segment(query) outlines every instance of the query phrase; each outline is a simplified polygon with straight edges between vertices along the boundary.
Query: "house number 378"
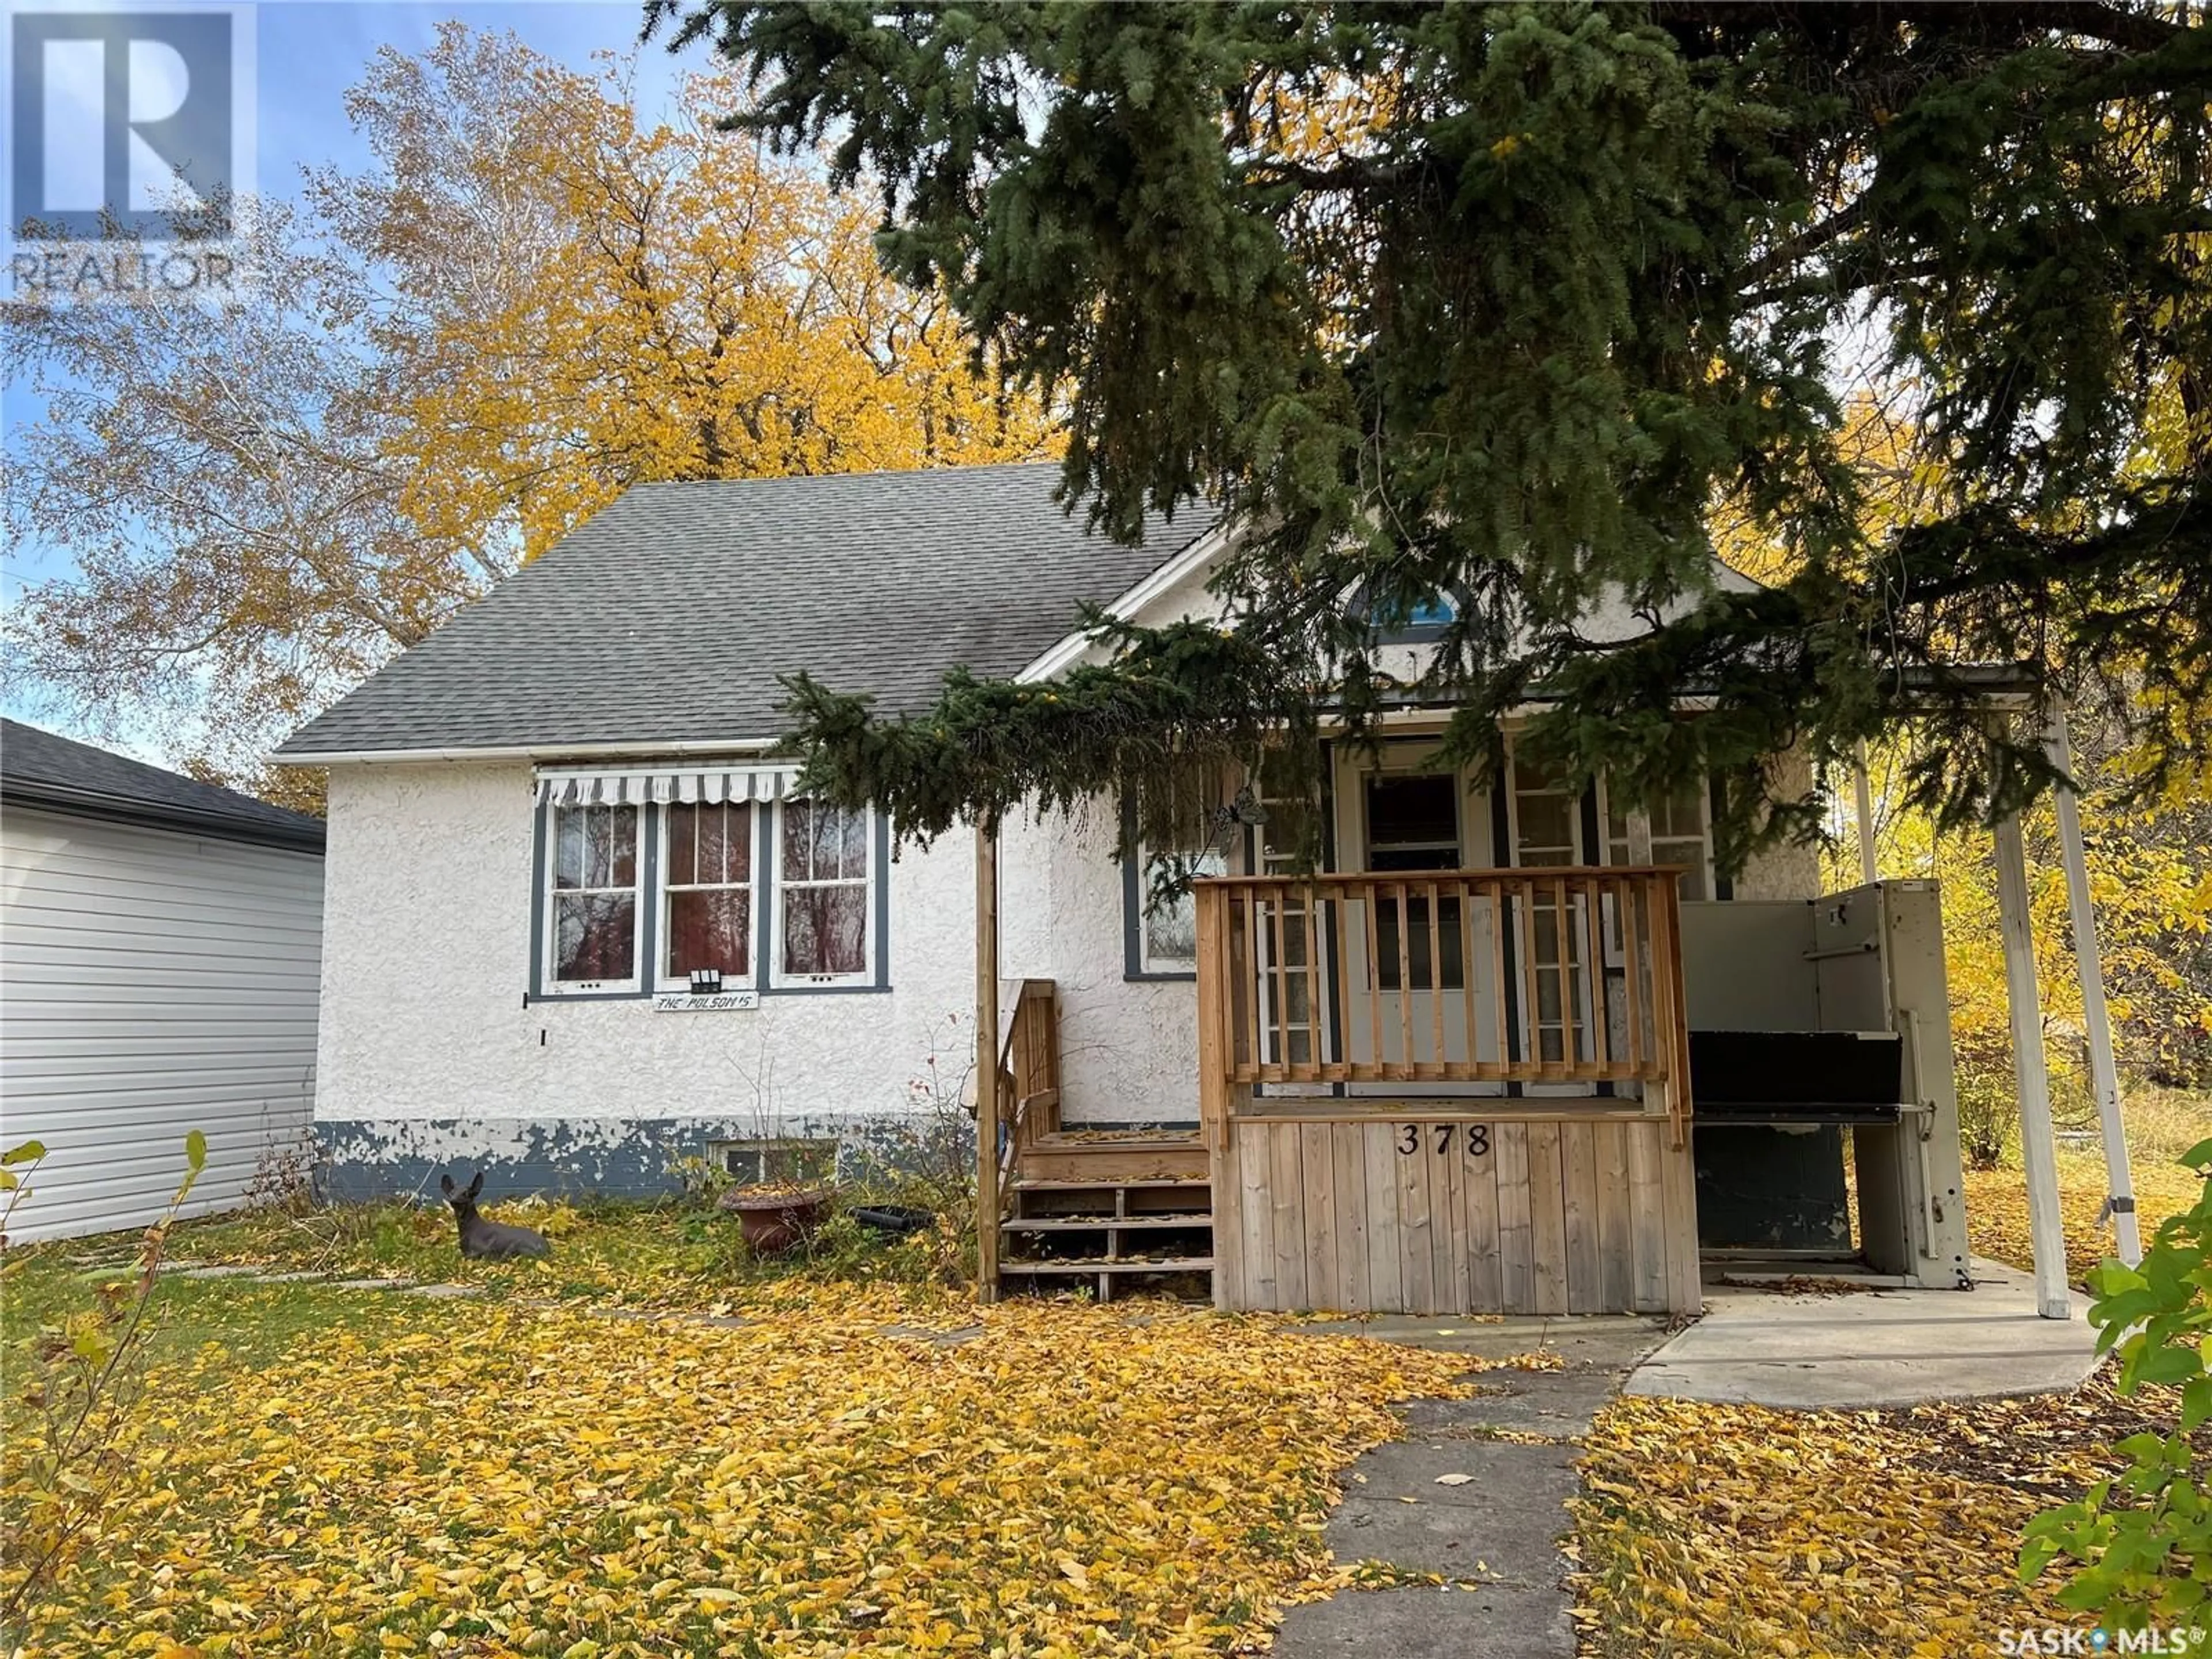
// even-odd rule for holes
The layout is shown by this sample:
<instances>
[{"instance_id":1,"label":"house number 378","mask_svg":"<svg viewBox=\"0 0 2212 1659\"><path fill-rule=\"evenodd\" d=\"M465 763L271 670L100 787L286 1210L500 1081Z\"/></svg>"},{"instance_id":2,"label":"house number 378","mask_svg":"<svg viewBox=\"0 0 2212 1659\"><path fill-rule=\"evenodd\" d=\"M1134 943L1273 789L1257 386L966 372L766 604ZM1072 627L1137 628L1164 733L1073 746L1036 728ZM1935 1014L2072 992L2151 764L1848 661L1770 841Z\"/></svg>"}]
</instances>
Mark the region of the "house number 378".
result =
<instances>
[{"instance_id":1,"label":"house number 378","mask_svg":"<svg viewBox=\"0 0 2212 1659\"><path fill-rule=\"evenodd\" d=\"M1422 1150L1424 1128L1431 1140L1433 1152L1440 1157L1448 1155L1460 1125L1447 1122L1427 1125L1407 1123L1398 1126L1397 1152L1405 1156L1415 1155ZM1467 1124L1462 1141L1468 1158L1481 1158L1490 1152L1490 1127L1484 1123Z\"/></svg>"}]
</instances>

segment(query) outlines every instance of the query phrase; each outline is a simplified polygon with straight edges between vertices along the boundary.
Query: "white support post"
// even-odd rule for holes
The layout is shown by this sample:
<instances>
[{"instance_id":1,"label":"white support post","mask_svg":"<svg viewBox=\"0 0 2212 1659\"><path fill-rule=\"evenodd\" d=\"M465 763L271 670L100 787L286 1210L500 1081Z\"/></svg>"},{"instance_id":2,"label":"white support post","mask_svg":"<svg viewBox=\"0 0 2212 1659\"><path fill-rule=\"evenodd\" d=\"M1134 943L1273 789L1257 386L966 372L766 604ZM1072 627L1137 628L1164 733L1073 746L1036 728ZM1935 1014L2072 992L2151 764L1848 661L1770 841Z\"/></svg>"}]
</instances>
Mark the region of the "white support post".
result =
<instances>
[{"instance_id":1,"label":"white support post","mask_svg":"<svg viewBox=\"0 0 2212 1659\"><path fill-rule=\"evenodd\" d=\"M2113 1223L2117 1255L2127 1267L2141 1262L2142 1249L2100 957L2076 794L2070 786L2074 766L2063 704L2055 707L2045 732L2046 749L2053 764L2070 781L2057 790L2056 808L2061 853L2068 885L2071 926L2083 1007L2093 1087L2097 1102L2107 1171L2107 1211Z\"/></svg>"},{"instance_id":2,"label":"white support post","mask_svg":"<svg viewBox=\"0 0 2212 1659\"><path fill-rule=\"evenodd\" d=\"M1994 834L2001 928L2006 967L2038 1310L2045 1318L2064 1319L2070 1316L2052 1123L2043 1036L2024 847L2018 814L2008 814L1996 824Z\"/></svg>"},{"instance_id":3,"label":"white support post","mask_svg":"<svg viewBox=\"0 0 2212 1659\"><path fill-rule=\"evenodd\" d=\"M1863 739L1856 744L1854 769L1857 839L1863 883L1871 885L1879 879L1879 868L1867 745Z\"/></svg>"}]
</instances>

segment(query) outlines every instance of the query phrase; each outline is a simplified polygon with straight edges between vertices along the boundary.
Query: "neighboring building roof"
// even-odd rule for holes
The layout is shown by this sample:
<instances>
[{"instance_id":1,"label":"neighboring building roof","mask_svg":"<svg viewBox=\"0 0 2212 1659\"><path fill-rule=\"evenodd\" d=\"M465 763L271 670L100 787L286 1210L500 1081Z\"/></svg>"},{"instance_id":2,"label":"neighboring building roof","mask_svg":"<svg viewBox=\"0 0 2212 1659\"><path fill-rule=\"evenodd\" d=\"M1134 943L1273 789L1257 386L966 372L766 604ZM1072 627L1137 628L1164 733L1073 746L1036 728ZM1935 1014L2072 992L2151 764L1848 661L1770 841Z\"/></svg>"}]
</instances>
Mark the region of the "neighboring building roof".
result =
<instances>
[{"instance_id":1,"label":"neighboring building roof","mask_svg":"<svg viewBox=\"0 0 2212 1659\"><path fill-rule=\"evenodd\" d=\"M1209 529L1204 515L1149 521L1142 546L1128 548L1093 534L1052 499L1059 465L1038 463L900 472L637 485L290 738L276 755L293 761L347 754L693 745L774 738L784 727L779 675L806 670L836 690L872 694L881 709L911 712L933 700L945 671L959 664L990 678L1012 676L1079 625L1079 601L1110 602Z\"/></svg>"},{"instance_id":2,"label":"neighboring building roof","mask_svg":"<svg viewBox=\"0 0 2212 1659\"><path fill-rule=\"evenodd\" d=\"M0 719L0 805L38 807L87 817L321 853L327 831L323 820L275 806L232 790L199 781L10 720Z\"/></svg>"}]
</instances>

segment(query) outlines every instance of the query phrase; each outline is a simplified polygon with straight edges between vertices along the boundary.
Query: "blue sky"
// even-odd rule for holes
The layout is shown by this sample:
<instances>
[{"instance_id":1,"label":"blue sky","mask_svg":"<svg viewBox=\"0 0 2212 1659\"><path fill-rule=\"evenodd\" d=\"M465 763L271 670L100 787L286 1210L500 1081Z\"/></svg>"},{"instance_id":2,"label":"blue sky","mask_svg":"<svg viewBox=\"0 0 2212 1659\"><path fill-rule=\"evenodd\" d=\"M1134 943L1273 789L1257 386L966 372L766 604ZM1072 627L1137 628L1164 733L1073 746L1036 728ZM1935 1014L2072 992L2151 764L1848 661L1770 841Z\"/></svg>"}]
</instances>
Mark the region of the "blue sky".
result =
<instances>
[{"instance_id":1,"label":"blue sky","mask_svg":"<svg viewBox=\"0 0 2212 1659\"><path fill-rule=\"evenodd\" d=\"M296 196L304 168L337 163L350 167L367 161L366 147L347 121L343 97L379 50L387 46L406 54L428 49L440 23L455 18L474 27L513 32L535 50L579 70L590 70L595 53L635 48L643 15L641 0L507 0L490 4L410 3L403 0L264 0L254 7L257 176L248 187L270 197ZM657 41L639 50L635 99L648 118L667 107L681 75L707 65L707 49L696 46L676 59ZM65 549L9 546L0 563L0 597L12 598L25 584L66 574L70 564ZM40 402L12 382L0 389L0 417L6 447L40 413ZM68 731L66 719L25 698L21 688L0 685L0 711ZM40 0L9 0L9 12L42 10ZM167 758L145 744L131 744L145 759Z\"/></svg>"},{"instance_id":2,"label":"blue sky","mask_svg":"<svg viewBox=\"0 0 2212 1659\"><path fill-rule=\"evenodd\" d=\"M579 69L588 68L594 52L629 50L635 42L644 10L638 0L521 0L490 4L356 3L351 0L269 0L257 8L260 184L268 194L291 194L303 165L364 160L365 152L346 122L343 95L380 47L389 46L406 53L428 49L439 22L457 18L474 27L512 31L538 52ZM657 42L641 53L639 101L652 109L663 103L683 68L703 65L706 49L694 46L677 61Z\"/></svg>"}]
</instances>

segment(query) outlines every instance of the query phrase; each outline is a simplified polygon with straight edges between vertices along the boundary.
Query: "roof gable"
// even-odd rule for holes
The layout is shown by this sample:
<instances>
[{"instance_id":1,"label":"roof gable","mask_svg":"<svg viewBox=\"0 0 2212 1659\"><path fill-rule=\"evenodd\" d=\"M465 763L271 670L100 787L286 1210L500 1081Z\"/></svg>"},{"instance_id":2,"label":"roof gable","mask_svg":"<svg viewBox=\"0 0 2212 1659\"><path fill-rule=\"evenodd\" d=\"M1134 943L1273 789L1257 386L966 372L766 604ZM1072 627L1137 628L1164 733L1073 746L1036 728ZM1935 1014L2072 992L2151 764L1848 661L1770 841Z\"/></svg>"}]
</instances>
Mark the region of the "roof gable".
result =
<instances>
[{"instance_id":1,"label":"roof gable","mask_svg":"<svg viewBox=\"0 0 2212 1659\"><path fill-rule=\"evenodd\" d=\"M925 707L954 665L991 677L1012 676L1076 628L1081 602L1107 603L1123 593L1209 527L1203 517L1149 521L1143 546L1127 547L1092 534L1052 499L1060 468L1051 462L904 472L637 485L296 733L277 751L280 758L422 751L647 750L767 740L782 731L781 675L805 669L838 690L869 693L892 713Z\"/></svg>"}]
</instances>

